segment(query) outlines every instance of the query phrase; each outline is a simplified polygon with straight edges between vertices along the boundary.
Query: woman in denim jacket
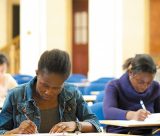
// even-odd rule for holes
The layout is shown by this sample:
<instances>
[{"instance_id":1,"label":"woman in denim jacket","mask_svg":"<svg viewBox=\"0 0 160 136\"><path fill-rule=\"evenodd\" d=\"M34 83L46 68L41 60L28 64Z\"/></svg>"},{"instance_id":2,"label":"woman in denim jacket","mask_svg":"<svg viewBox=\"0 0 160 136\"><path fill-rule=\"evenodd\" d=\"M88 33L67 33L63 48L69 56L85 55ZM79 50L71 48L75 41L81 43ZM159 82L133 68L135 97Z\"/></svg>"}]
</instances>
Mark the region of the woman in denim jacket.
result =
<instances>
[{"instance_id":1,"label":"woman in denim jacket","mask_svg":"<svg viewBox=\"0 0 160 136\"><path fill-rule=\"evenodd\" d=\"M0 134L31 134L39 132L40 133L58 133L66 131L69 132L79 131L84 132L100 132L99 123L95 115L91 111L75 86L70 85L64 82L70 74L71 65L69 56L66 52L56 49L49 51L45 51L41 56L38 65L38 70L36 70L36 77L29 82L25 84L19 86L11 90L8 95L3 106L2 110L0 114Z\"/></svg>"}]
</instances>

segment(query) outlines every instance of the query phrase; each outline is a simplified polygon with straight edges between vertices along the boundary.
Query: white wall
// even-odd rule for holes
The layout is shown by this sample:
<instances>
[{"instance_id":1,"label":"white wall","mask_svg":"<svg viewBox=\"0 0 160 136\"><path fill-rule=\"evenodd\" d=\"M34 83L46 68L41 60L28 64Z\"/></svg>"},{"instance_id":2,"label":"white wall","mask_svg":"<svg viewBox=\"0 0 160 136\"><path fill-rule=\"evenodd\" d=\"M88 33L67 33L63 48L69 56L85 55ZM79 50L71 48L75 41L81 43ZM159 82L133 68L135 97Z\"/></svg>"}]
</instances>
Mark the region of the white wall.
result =
<instances>
[{"instance_id":1,"label":"white wall","mask_svg":"<svg viewBox=\"0 0 160 136\"><path fill-rule=\"evenodd\" d=\"M7 42L7 0L0 0L0 48L2 48Z\"/></svg>"},{"instance_id":2,"label":"white wall","mask_svg":"<svg viewBox=\"0 0 160 136\"><path fill-rule=\"evenodd\" d=\"M148 23L149 7L149 0L90 0L89 3L90 3L89 12L90 13L89 17L90 21L89 28L90 32L89 37L89 77L91 80L95 79L99 77L105 76L109 77L110 76L119 77L122 73L122 65L124 61L128 58L133 56L138 53L146 53L148 50L148 46L149 42L148 38L149 34L148 31L149 27Z\"/></svg>"},{"instance_id":3,"label":"white wall","mask_svg":"<svg viewBox=\"0 0 160 136\"><path fill-rule=\"evenodd\" d=\"M89 0L89 55L89 71L88 75L91 80L103 76L112 76L119 77L122 73L121 67L125 59L132 56L137 53L141 53L146 52L146 47L148 44L148 26L146 19L148 14L148 8L146 8L146 3L150 0ZM71 0L29 0L21 0L21 73L33 74L33 73L37 66L37 61L41 53L46 49L58 48L64 50L71 52Z\"/></svg>"},{"instance_id":4,"label":"white wall","mask_svg":"<svg viewBox=\"0 0 160 136\"><path fill-rule=\"evenodd\" d=\"M55 48L66 50L70 52L72 50L70 49L71 43L71 30L71 25L69 20L71 20L71 0L33 0L21 0L21 53L21 73L34 75L35 74L35 70L37 67L37 63L40 56L43 51L47 49L48 50Z\"/></svg>"},{"instance_id":5,"label":"white wall","mask_svg":"<svg viewBox=\"0 0 160 136\"><path fill-rule=\"evenodd\" d=\"M129 57L135 56L135 54L148 52L149 42L148 43L149 35L148 31L149 29L149 24L147 20L148 19L149 11L149 7L148 5L149 1L147 0L123 0L123 61Z\"/></svg>"},{"instance_id":6,"label":"white wall","mask_svg":"<svg viewBox=\"0 0 160 136\"><path fill-rule=\"evenodd\" d=\"M122 32L122 0L117 1L117 0L108 1L106 0L90 0L89 3L89 23L90 21L89 28L90 31L89 34L89 76L90 80L93 80L99 77L105 76L109 77L118 76L121 72L121 67L120 69L122 58L122 36L121 38Z\"/></svg>"},{"instance_id":7,"label":"white wall","mask_svg":"<svg viewBox=\"0 0 160 136\"><path fill-rule=\"evenodd\" d=\"M69 12L68 8L70 0L47 0L47 48L50 49L56 48L64 50L68 50L68 44L67 33L68 27L67 25L70 18L66 18L68 17L68 12Z\"/></svg>"},{"instance_id":8,"label":"white wall","mask_svg":"<svg viewBox=\"0 0 160 136\"><path fill-rule=\"evenodd\" d=\"M21 6L20 10L20 30L21 30L20 34L21 38L20 42L21 46L20 51L20 73L27 74L35 75L35 71L37 68L37 66L38 60L42 52L47 49L46 36L46 0L21 0L20 2Z\"/></svg>"}]
</instances>

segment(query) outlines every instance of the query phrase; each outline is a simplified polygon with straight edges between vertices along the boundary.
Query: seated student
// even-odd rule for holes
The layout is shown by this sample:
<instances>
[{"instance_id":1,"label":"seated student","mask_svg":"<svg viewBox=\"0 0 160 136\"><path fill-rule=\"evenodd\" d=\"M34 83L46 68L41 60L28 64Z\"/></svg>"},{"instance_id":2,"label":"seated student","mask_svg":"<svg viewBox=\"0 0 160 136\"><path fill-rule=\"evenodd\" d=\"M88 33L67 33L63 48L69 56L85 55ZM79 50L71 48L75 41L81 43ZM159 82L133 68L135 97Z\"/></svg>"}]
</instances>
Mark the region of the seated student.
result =
<instances>
[{"instance_id":1,"label":"seated student","mask_svg":"<svg viewBox=\"0 0 160 136\"><path fill-rule=\"evenodd\" d=\"M5 72L7 72L8 64L9 63L7 57L2 53L0 53L0 97L3 99L7 94L9 89L13 88L17 86L17 83L15 79L8 73Z\"/></svg>"},{"instance_id":2,"label":"seated student","mask_svg":"<svg viewBox=\"0 0 160 136\"><path fill-rule=\"evenodd\" d=\"M129 58L122 67L127 71L118 79L110 82L107 86L105 92L103 109L105 118L108 120L137 120L141 121L145 120L150 113L155 113L160 112L160 86L157 81L153 81L156 71L156 66L154 62L150 56L146 54L138 54L133 58ZM150 129L136 129L112 126L107 126L107 132L120 133L142 134L150 134L152 130ZM143 109L140 103L140 100L142 100L147 110Z\"/></svg>"},{"instance_id":3,"label":"seated student","mask_svg":"<svg viewBox=\"0 0 160 136\"><path fill-rule=\"evenodd\" d=\"M54 50L46 51L42 54L38 63L38 68L36 71L36 77L31 80L30 82L19 86L15 88L10 91L7 97L4 105L0 114L0 133L11 134L32 134L37 132L42 133L57 133L66 131L69 132L79 131L84 132L99 132L101 131L98 120L88 107L82 96L75 86L63 82L70 76L71 64L69 56L66 52L56 49L52 49Z\"/></svg>"}]
</instances>

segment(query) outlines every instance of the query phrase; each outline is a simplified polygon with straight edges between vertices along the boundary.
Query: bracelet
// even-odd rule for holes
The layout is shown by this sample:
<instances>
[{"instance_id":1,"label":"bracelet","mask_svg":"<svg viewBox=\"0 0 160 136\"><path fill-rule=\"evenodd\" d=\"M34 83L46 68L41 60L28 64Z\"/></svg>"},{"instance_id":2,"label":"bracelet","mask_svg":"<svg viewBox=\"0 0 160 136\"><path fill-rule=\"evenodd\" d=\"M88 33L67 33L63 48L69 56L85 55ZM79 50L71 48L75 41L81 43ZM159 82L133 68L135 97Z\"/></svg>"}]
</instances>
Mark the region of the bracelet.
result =
<instances>
[{"instance_id":1,"label":"bracelet","mask_svg":"<svg viewBox=\"0 0 160 136\"><path fill-rule=\"evenodd\" d=\"M77 131L81 132L82 128L82 124L77 120L76 122L75 120L76 126L75 132L76 131Z\"/></svg>"}]
</instances>

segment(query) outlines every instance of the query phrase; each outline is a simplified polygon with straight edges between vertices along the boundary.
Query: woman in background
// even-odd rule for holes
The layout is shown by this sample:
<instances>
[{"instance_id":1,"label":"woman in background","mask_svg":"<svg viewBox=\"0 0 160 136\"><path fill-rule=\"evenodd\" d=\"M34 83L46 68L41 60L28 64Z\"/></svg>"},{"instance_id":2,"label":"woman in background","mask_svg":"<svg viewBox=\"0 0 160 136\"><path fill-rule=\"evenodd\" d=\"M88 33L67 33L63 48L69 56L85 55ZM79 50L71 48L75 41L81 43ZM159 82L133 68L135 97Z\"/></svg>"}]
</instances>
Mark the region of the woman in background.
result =
<instances>
[{"instance_id":1,"label":"woman in background","mask_svg":"<svg viewBox=\"0 0 160 136\"><path fill-rule=\"evenodd\" d=\"M156 71L156 66L153 60L149 55L145 54L138 54L133 58L129 58L122 67L127 71L118 79L110 82L107 86L106 91L105 89L104 103L103 107L105 118L109 120L136 120L141 121L145 120L150 113L156 113L160 112L160 86L158 82L154 81L153 81ZM107 126L107 132L119 133L123 133L128 134L126 133L137 134L150 134L152 133L152 129L142 128L144 129L137 128L136 130L132 128L128 128L112 126ZM143 101L145 106L146 106L146 110L142 108L141 104L140 103L141 99Z\"/></svg>"},{"instance_id":2,"label":"woman in background","mask_svg":"<svg viewBox=\"0 0 160 136\"><path fill-rule=\"evenodd\" d=\"M11 89L17 86L17 83L15 79L8 73L7 72L8 65L9 63L7 58L4 54L0 53L0 97L3 98L5 97L9 89Z\"/></svg>"}]
</instances>

